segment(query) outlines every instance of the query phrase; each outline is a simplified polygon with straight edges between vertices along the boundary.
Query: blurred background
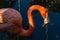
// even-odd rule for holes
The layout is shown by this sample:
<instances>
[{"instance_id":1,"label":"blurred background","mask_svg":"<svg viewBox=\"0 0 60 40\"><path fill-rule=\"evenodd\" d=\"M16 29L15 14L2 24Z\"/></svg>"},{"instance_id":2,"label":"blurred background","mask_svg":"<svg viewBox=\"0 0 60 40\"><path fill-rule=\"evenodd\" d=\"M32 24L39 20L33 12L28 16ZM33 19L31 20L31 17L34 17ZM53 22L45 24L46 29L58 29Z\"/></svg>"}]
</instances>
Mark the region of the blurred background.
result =
<instances>
[{"instance_id":1,"label":"blurred background","mask_svg":"<svg viewBox=\"0 0 60 40\"><path fill-rule=\"evenodd\" d=\"M43 20L41 16L38 11L34 11L32 12L34 17L35 25L36 23L35 29L31 36L27 37L22 37L17 34L12 34L5 31L5 32L0 31L0 40L48 40L46 39L51 40L60 40L60 0L4 0L0 0L0 8L13 8L20 12L23 18L24 28L27 28L28 26L27 12L28 8L33 5L38 4L36 5L41 5L48 9L49 11L49 19L50 21L47 27L48 27L48 33L46 35L46 27L42 27L43 23ZM48 34L48 39L47 37ZM18 2L20 1L20 3ZM19 6L20 6L20 7L19 8Z\"/></svg>"}]
</instances>

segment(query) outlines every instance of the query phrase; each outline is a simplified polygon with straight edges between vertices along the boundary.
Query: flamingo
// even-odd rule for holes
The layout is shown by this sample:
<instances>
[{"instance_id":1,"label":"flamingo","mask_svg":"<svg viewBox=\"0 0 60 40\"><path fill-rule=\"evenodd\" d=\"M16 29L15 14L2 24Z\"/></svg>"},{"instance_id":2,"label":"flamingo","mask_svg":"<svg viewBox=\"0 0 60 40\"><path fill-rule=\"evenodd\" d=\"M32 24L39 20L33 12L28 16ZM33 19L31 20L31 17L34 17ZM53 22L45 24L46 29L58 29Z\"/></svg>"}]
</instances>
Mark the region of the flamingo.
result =
<instances>
[{"instance_id":1,"label":"flamingo","mask_svg":"<svg viewBox=\"0 0 60 40\"><path fill-rule=\"evenodd\" d=\"M48 18L48 10L42 6L38 5L33 5L31 6L30 6L27 13L29 25L29 29L27 30L24 29L22 24L23 24L22 20L23 20L21 15L20 12L17 11L17 10L10 8L6 8L0 9L0 29L3 30L1 29L5 30L4 29L11 33L20 34L18 35L25 36L30 36L34 30L35 28L35 24L33 18L32 11L36 10L40 12L41 15L44 20L44 24L48 24L49 22L47 16Z\"/></svg>"}]
</instances>

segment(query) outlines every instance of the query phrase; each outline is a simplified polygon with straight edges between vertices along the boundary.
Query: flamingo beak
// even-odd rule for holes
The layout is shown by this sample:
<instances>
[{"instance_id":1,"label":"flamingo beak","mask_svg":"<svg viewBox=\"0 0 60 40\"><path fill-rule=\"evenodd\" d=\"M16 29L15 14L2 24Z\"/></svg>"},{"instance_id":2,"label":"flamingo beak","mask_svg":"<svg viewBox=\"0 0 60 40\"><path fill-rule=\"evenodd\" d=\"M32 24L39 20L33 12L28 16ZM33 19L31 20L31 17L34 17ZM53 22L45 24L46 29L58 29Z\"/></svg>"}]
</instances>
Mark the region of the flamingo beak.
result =
<instances>
[{"instance_id":1,"label":"flamingo beak","mask_svg":"<svg viewBox=\"0 0 60 40\"><path fill-rule=\"evenodd\" d=\"M47 15L46 18L44 20L44 24L48 24L49 23L49 19Z\"/></svg>"}]
</instances>

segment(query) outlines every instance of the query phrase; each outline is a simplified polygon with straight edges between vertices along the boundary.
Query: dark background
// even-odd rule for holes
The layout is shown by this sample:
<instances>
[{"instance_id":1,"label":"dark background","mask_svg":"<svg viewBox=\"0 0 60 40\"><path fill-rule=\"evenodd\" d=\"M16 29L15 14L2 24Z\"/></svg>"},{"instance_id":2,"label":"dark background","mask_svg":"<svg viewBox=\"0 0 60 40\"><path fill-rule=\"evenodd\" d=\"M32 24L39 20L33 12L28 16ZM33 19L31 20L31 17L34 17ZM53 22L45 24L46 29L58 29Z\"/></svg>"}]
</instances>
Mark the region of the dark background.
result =
<instances>
[{"instance_id":1,"label":"dark background","mask_svg":"<svg viewBox=\"0 0 60 40\"><path fill-rule=\"evenodd\" d=\"M5 32L1 32L0 30L0 40L9 40L9 37L7 36L10 36L10 40L20 40L18 39L23 40L46 40L46 31L45 33L46 29L45 27L42 27L43 23L43 17L42 19L41 14L40 16L38 11L33 11L32 14L33 12L34 19L36 26L34 31L30 37L23 37L16 35L12 34L10 35L6 35L9 33ZM48 40L60 40L60 13L58 12L50 11L49 9L49 17L50 21L48 25ZM28 9L31 5L31 1L29 0L21 0L20 3L21 1L20 6L20 12L23 18L23 22L25 27L28 27L27 11ZM13 8L17 10L19 9L18 6L18 2L17 0Z\"/></svg>"}]
</instances>

